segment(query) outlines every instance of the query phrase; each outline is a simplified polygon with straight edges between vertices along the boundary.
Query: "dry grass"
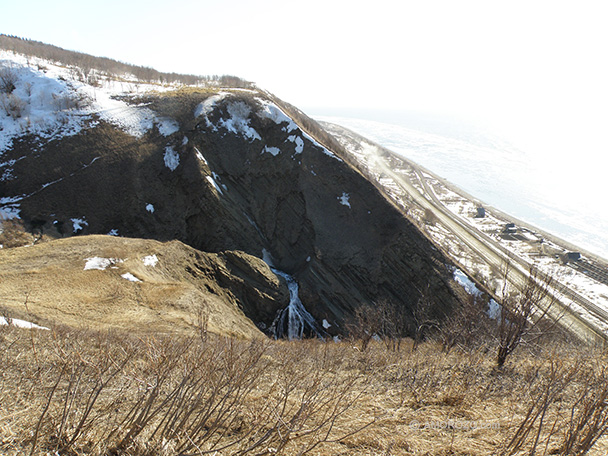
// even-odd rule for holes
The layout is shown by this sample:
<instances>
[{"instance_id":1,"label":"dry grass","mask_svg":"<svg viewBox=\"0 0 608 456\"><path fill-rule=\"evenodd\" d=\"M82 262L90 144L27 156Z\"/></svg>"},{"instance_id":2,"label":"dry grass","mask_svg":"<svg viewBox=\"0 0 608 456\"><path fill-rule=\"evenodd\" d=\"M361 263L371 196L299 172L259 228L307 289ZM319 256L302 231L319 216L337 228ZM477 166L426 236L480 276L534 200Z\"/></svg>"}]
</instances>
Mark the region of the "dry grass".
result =
<instances>
[{"instance_id":1,"label":"dry grass","mask_svg":"<svg viewBox=\"0 0 608 456\"><path fill-rule=\"evenodd\" d=\"M187 332L193 328L192 317L201 306L205 305L210 315L209 327L213 332L240 337L254 337L262 334L236 305L232 305L217 286L215 294L208 291L206 285L214 286L211 279L190 277L185 271L188 267L195 268L192 249L178 242L162 243L157 241L106 236L81 236L40 243L34 246L0 250L0 307L10 311L17 318L23 318L45 326L55 322L73 327L138 329L153 332ZM105 270L84 270L87 258L92 257L112 258L121 260ZM155 253L160 261L155 267L145 266L142 259ZM142 281L134 284L121 276L128 271ZM23 305L27 295L28 309ZM214 258L208 255L209 264Z\"/></svg>"},{"instance_id":2,"label":"dry grass","mask_svg":"<svg viewBox=\"0 0 608 456\"><path fill-rule=\"evenodd\" d=\"M2 326L0 330L0 453L5 454L141 455L152 454L246 454L393 455L582 454L592 446L591 454L605 454L607 441L601 439L608 423L606 353L553 343L530 353L523 350L513 355L503 369L495 368L495 346L488 345L469 350L458 348L446 353L440 343L424 342L413 352L411 341L404 341L401 351L388 350L383 343L372 341L363 353L350 342L326 343L319 341L284 342L262 339L247 341L212 336L201 330L196 336L162 337L138 337L122 333L79 331L57 328L52 331L32 331Z\"/></svg>"}]
</instances>

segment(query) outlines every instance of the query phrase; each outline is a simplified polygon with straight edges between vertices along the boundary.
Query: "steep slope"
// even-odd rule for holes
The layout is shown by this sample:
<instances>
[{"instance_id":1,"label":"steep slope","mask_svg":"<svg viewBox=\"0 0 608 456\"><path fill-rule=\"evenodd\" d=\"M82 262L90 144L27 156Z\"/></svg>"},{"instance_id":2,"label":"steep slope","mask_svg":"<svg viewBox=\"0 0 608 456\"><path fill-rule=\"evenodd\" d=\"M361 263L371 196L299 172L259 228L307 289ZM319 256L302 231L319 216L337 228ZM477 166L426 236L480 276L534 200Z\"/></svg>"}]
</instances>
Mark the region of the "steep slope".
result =
<instances>
[{"instance_id":1,"label":"steep slope","mask_svg":"<svg viewBox=\"0 0 608 456\"><path fill-rule=\"evenodd\" d=\"M431 316L440 317L449 311L455 299L447 260L360 174L339 156L339 150L328 150L297 122L286 114L279 101L263 91L186 87L110 99L122 104L118 113L140 127L136 132L117 121L113 111L96 109L94 103L69 115L80 116L80 129L72 134L16 135L2 152L3 177L0 183L0 201L5 213L18 214L31 228L52 237L99 233L167 241L177 239L201 251L218 253L235 249L262 259L297 280L300 300L318 322L328 320L331 333L341 333L355 308L363 304L387 300L397 303L413 323L413 314L420 301L432 299ZM261 327L270 327L275 315L250 302L241 304L246 315ZM75 94L88 88L72 83ZM276 307L287 306L286 301L276 300Z\"/></svg>"}]
</instances>

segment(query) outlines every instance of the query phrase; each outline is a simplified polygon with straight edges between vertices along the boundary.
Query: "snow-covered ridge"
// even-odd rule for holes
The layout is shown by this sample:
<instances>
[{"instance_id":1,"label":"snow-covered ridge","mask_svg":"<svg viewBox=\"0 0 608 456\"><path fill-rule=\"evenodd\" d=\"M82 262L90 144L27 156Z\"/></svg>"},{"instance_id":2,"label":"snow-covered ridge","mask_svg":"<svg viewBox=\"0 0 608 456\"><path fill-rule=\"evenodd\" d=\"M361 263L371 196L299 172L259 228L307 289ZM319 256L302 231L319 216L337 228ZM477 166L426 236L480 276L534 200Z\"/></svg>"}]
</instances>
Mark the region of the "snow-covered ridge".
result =
<instances>
[{"instance_id":1,"label":"snow-covered ridge","mask_svg":"<svg viewBox=\"0 0 608 456\"><path fill-rule=\"evenodd\" d=\"M166 91L174 87L128 81L118 81L108 78L98 78L96 87L77 80L74 69L67 68L42 59L27 57L0 49L0 74L10 82L0 89L0 153L11 147L14 139L27 134L32 134L48 139L55 139L77 134L84 128L96 125L91 123L95 117L113 124L134 136L140 137L156 125L162 135L168 136L178 131L179 126L175 120L167 118L158 118L153 111L146 107L130 105L118 97L155 91Z\"/></svg>"}]
</instances>

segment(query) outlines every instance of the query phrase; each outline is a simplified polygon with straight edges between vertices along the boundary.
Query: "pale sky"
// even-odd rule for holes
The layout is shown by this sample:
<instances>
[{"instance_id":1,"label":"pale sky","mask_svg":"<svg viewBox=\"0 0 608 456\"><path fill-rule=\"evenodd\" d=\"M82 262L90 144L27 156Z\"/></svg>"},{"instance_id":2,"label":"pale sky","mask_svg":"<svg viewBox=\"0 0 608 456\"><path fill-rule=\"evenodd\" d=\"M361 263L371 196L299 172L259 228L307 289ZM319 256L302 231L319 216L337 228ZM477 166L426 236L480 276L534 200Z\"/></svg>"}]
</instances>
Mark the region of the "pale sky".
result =
<instances>
[{"instance_id":1,"label":"pale sky","mask_svg":"<svg viewBox=\"0 0 608 456\"><path fill-rule=\"evenodd\" d=\"M305 2L269 0L200 1L188 0L84 1L60 0L0 1L0 32L38 40L70 49L172 72L200 74L232 74L252 81L307 112L321 107L431 111L486 122L528 147L556 148L561 154L580 147L608 155L608 140L604 137L608 119L607 15L602 1L500 1L484 0L356 1L309 0Z\"/></svg>"}]
</instances>

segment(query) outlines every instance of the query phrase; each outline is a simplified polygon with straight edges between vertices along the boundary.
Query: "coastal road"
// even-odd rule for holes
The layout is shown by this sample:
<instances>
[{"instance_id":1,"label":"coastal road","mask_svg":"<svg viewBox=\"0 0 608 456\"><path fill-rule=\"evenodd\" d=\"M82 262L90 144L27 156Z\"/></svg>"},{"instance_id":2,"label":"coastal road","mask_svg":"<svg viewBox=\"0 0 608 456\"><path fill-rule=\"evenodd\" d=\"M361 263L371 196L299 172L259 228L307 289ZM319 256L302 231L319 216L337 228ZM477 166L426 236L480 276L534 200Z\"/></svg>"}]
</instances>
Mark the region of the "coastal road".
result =
<instances>
[{"instance_id":1,"label":"coastal road","mask_svg":"<svg viewBox=\"0 0 608 456\"><path fill-rule=\"evenodd\" d=\"M410 162L406 162L414 171L423 190L422 194L408 176L395 172L384 158L379 153L375 158L375 166L385 175L391 178L400 189L409 196L420 207L433 213L439 222L451 232L463 243L476 253L489 265L501 271L508 263L509 269L508 283L521 290L530 277L531 264L509 251L495 240L465 222L446 208L429 187L420 169ZM554 319L558 320L560 325L578 336L582 339L592 343L606 343L607 335L595 324L577 313L568 305L560 301L559 295L566 296L603 321L608 321L608 313L580 295L562 284L556 284L551 287L549 295L539 307L548 309L548 315ZM400 161L405 161L401 156L393 155Z\"/></svg>"}]
</instances>

